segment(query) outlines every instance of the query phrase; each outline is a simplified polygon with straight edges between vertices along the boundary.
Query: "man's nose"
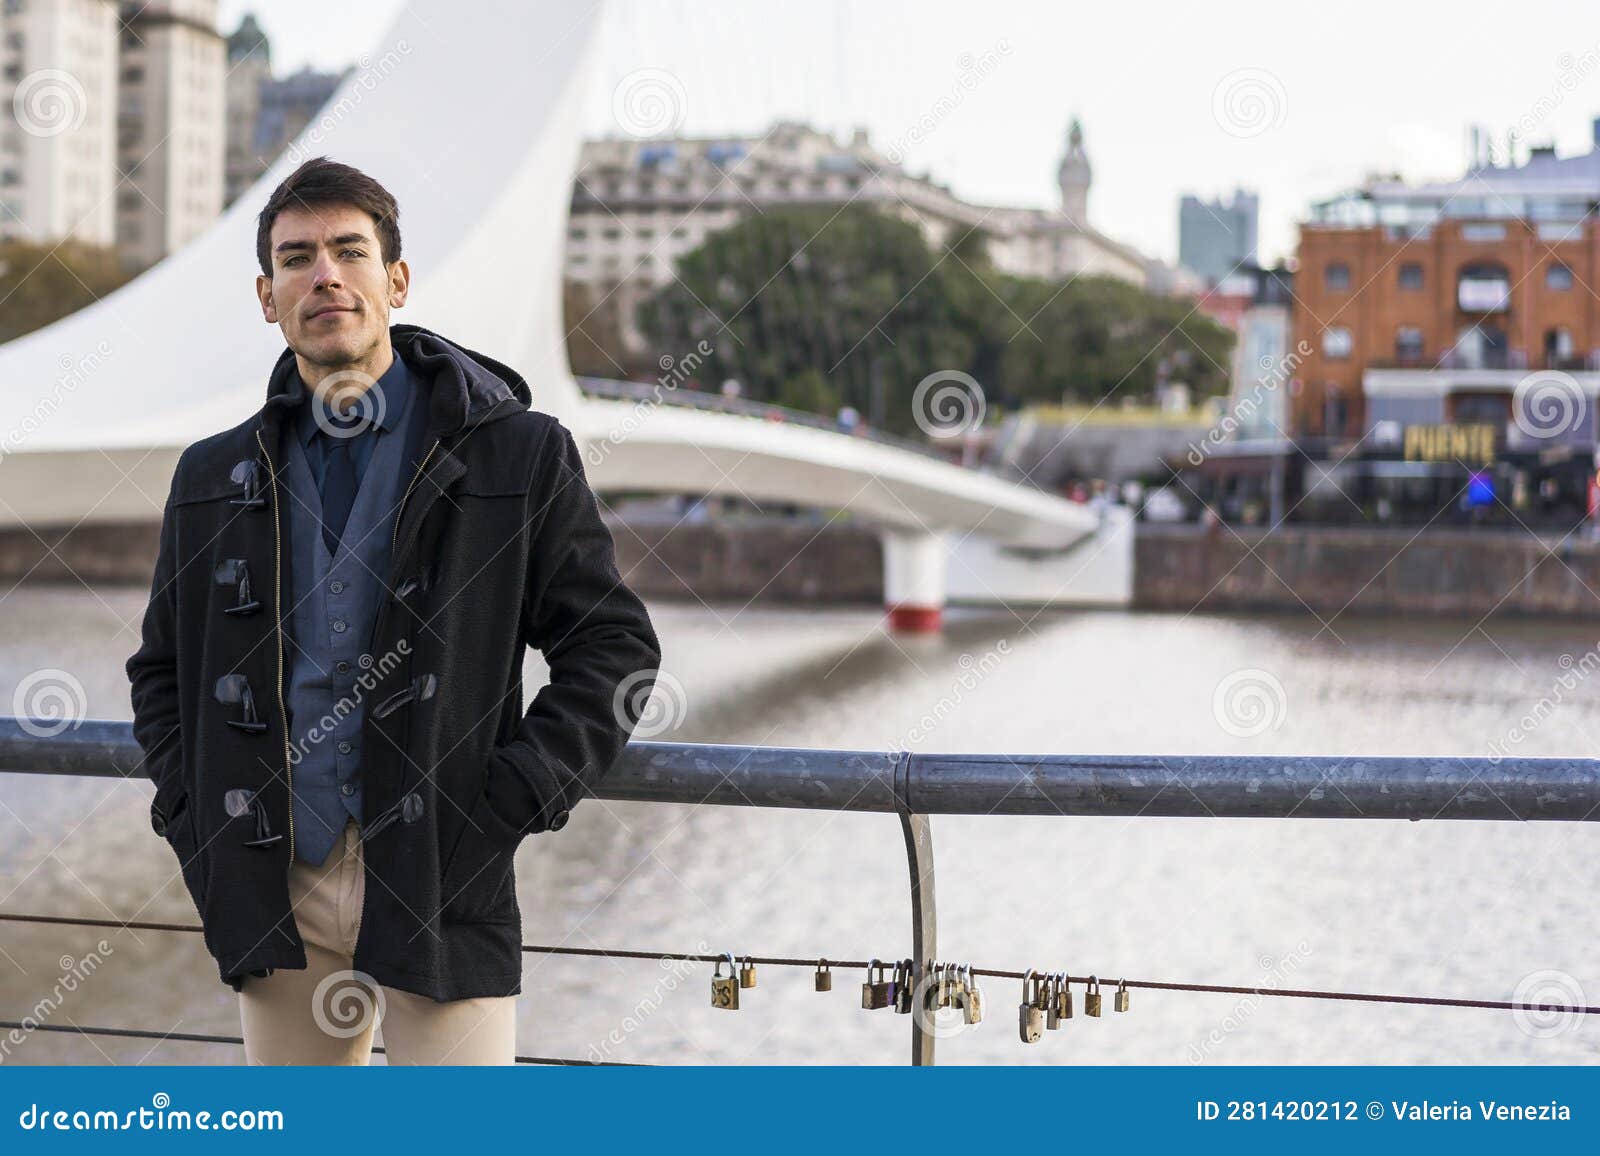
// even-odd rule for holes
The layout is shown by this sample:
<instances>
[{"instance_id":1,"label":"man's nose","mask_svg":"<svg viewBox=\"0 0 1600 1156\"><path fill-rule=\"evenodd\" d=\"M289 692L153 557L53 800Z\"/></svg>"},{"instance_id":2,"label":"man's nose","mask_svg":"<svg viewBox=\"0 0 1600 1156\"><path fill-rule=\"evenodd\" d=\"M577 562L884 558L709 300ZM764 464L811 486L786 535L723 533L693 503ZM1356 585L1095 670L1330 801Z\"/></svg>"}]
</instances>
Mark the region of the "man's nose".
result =
<instances>
[{"instance_id":1,"label":"man's nose","mask_svg":"<svg viewBox=\"0 0 1600 1156\"><path fill-rule=\"evenodd\" d=\"M323 255L318 257L313 269L314 287L319 288L339 285L337 265L329 256Z\"/></svg>"}]
</instances>

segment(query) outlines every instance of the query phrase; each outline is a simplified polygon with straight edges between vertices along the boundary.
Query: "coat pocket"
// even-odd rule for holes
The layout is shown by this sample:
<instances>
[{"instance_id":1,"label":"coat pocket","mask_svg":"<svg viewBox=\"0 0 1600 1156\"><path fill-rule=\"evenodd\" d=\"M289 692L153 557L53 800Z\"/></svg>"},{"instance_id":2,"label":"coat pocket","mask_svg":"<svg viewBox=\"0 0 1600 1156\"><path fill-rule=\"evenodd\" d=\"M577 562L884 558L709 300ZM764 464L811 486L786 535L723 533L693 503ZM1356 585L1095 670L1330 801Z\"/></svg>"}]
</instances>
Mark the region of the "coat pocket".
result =
<instances>
[{"instance_id":1,"label":"coat pocket","mask_svg":"<svg viewBox=\"0 0 1600 1156\"><path fill-rule=\"evenodd\" d=\"M517 919L513 868L515 852L524 836L498 815L489 803L485 791L480 791L463 824L463 829L441 873L440 898L442 919L459 922L508 921Z\"/></svg>"},{"instance_id":2,"label":"coat pocket","mask_svg":"<svg viewBox=\"0 0 1600 1156\"><path fill-rule=\"evenodd\" d=\"M177 858L184 883L199 915L204 919L207 884L205 857L198 841L193 812L187 791L181 791L164 799L159 792L150 807L152 828L165 838Z\"/></svg>"}]
</instances>

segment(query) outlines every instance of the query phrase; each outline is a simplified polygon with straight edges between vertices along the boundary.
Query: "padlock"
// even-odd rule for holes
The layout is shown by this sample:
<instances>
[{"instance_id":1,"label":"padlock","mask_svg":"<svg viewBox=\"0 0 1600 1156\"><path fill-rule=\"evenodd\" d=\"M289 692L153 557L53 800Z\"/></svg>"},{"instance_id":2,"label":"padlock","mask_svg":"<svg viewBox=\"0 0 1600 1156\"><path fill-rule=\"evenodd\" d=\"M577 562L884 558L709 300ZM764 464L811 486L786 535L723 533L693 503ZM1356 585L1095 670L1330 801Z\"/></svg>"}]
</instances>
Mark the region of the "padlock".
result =
<instances>
[{"instance_id":1,"label":"padlock","mask_svg":"<svg viewBox=\"0 0 1600 1156\"><path fill-rule=\"evenodd\" d=\"M862 1008L868 1010L877 1010L891 1006L894 1001L894 984L885 978L884 965L874 958L869 964L867 981L862 984Z\"/></svg>"},{"instance_id":2,"label":"padlock","mask_svg":"<svg viewBox=\"0 0 1600 1156\"><path fill-rule=\"evenodd\" d=\"M1023 999L1019 1009L1019 1037L1024 1044L1038 1043L1042 1035L1044 1014L1037 1004L1037 983L1034 972L1031 968L1023 978Z\"/></svg>"},{"instance_id":3,"label":"padlock","mask_svg":"<svg viewBox=\"0 0 1600 1156\"><path fill-rule=\"evenodd\" d=\"M1061 982L1057 991L1057 1014L1061 1020L1071 1019L1073 1015L1073 999L1070 987L1070 974L1063 972L1061 978Z\"/></svg>"},{"instance_id":4,"label":"padlock","mask_svg":"<svg viewBox=\"0 0 1600 1156\"><path fill-rule=\"evenodd\" d=\"M1047 1030L1058 1030L1061 1025L1059 994L1062 982L1062 977L1060 973L1051 973L1046 982L1045 999L1046 1008L1045 1017L1045 1026Z\"/></svg>"},{"instance_id":5,"label":"padlock","mask_svg":"<svg viewBox=\"0 0 1600 1156\"><path fill-rule=\"evenodd\" d=\"M726 976L722 976L721 971L723 960L717 960L712 982L712 1007L730 1010L739 1010L739 985L733 953L729 952L726 957L730 973Z\"/></svg>"},{"instance_id":6,"label":"padlock","mask_svg":"<svg viewBox=\"0 0 1600 1156\"><path fill-rule=\"evenodd\" d=\"M970 964L966 968L966 999L963 1011L965 1024L974 1025L982 1021L983 1014L983 997Z\"/></svg>"},{"instance_id":7,"label":"padlock","mask_svg":"<svg viewBox=\"0 0 1600 1156\"><path fill-rule=\"evenodd\" d=\"M896 1014L909 1014L913 1009L916 969L913 961L906 959L895 964L894 975L893 1007Z\"/></svg>"},{"instance_id":8,"label":"padlock","mask_svg":"<svg viewBox=\"0 0 1600 1156\"><path fill-rule=\"evenodd\" d=\"M1116 1012L1127 1012L1129 1008L1129 995L1125 979L1120 981L1118 988L1114 995L1113 1007Z\"/></svg>"},{"instance_id":9,"label":"padlock","mask_svg":"<svg viewBox=\"0 0 1600 1156\"><path fill-rule=\"evenodd\" d=\"M962 966L953 963L948 965L949 985L949 997L947 1006L954 1011L960 1012L962 1021L966 1021L966 1011L969 992Z\"/></svg>"},{"instance_id":10,"label":"padlock","mask_svg":"<svg viewBox=\"0 0 1600 1156\"><path fill-rule=\"evenodd\" d=\"M1048 977L1044 975L1037 975L1034 980L1033 991L1033 1002L1043 1015L1048 1009Z\"/></svg>"},{"instance_id":11,"label":"padlock","mask_svg":"<svg viewBox=\"0 0 1600 1156\"><path fill-rule=\"evenodd\" d=\"M1086 981L1085 1006L1085 1014L1091 1017L1100 1017L1102 1013L1102 999L1099 987L1099 982L1096 976L1090 975Z\"/></svg>"},{"instance_id":12,"label":"padlock","mask_svg":"<svg viewBox=\"0 0 1600 1156\"><path fill-rule=\"evenodd\" d=\"M739 987L747 989L756 987L757 980L756 973L756 968L752 957L746 955L744 964L739 968Z\"/></svg>"},{"instance_id":13,"label":"padlock","mask_svg":"<svg viewBox=\"0 0 1600 1156\"><path fill-rule=\"evenodd\" d=\"M833 978L830 966L825 958L819 960L814 979L816 992L828 992L832 990L832 982Z\"/></svg>"}]
</instances>

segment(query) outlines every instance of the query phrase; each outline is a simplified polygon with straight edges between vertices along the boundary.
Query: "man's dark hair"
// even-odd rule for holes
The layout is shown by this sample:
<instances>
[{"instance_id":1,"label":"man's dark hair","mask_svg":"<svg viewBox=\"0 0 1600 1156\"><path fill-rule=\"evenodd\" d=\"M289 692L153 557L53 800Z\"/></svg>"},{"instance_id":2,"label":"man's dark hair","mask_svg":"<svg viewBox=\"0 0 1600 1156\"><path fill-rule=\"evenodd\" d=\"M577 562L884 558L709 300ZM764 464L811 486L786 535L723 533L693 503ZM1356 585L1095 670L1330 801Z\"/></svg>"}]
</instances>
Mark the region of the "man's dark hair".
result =
<instances>
[{"instance_id":1,"label":"man's dark hair","mask_svg":"<svg viewBox=\"0 0 1600 1156\"><path fill-rule=\"evenodd\" d=\"M368 213L374 219L382 262L387 265L401 258L401 237L398 222L399 209L396 200L379 182L357 169L322 156L307 160L276 187L258 217L257 248L258 262L264 276L272 275L270 244L271 229L278 215L286 209L308 208L338 204L353 206Z\"/></svg>"}]
</instances>

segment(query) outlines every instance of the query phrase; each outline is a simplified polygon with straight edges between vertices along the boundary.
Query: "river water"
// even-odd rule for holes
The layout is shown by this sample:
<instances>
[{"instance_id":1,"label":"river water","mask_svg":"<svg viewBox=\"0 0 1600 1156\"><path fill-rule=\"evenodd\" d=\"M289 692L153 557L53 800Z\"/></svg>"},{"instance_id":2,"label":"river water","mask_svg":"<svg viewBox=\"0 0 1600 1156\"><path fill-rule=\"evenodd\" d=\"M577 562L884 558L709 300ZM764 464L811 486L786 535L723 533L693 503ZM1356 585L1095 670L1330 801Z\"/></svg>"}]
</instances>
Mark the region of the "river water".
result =
<instances>
[{"instance_id":1,"label":"river water","mask_svg":"<svg viewBox=\"0 0 1600 1156\"><path fill-rule=\"evenodd\" d=\"M1592 624L1226 618L1113 612L953 611L940 638L890 638L874 613L660 603L651 607L664 646L670 740L1009 753L1418 754L1592 754L1600 720L1585 661L1600 631ZM935 819L941 955L986 966L1055 968L1156 980L1511 999L1516 994L1600 1004L1595 891L1600 883L1600 826L1571 824L1352 821L941 817ZM525 841L517 862L526 941L566 945L835 958L896 957L909 952L908 886L900 832L894 817L585 802L562 832ZM1581 1018L1135 990L1129 1014L1077 1019L1031 1048L1016 1041L1017 984L986 983L987 1022L940 1041L941 1063L1399 1063L1592 1062L1600 1027ZM531 955L525 965L518 1048L522 1053L657 1063L904 1063L909 1018L859 1010L859 973L839 972L832 994L816 994L809 971L765 966L736 1014L710 1008L708 966ZM0 910L192 922L194 915L165 845L147 827L148 784L0 775ZM0 925L0 1019L20 1019L106 938L102 964L45 1021L238 1035L237 1006L196 935ZM23 587L4 598L0 623L0 706L39 669L67 670L82 686L89 718L129 717L123 660L135 647L143 590ZM0 1049L6 1063L234 1063L237 1047L38 1034ZM542 679L543 663L529 656L529 695Z\"/></svg>"}]
</instances>

